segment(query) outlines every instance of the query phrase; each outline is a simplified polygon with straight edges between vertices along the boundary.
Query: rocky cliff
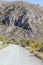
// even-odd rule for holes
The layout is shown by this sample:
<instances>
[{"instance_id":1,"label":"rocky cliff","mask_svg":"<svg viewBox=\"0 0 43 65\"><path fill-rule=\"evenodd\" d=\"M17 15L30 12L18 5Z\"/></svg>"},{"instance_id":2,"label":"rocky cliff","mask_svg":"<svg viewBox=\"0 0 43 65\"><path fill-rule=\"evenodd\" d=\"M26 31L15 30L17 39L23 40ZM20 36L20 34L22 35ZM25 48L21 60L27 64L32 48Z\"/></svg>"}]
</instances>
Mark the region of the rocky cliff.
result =
<instances>
[{"instance_id":1,"label":"rocky cliff","mask_svg":"<svg viewBox=\"0 0 43 65\"><path fill-rule=\"evenodd\" d=\"M16 39L14 40L28 39L34 40L37 39L43 39L43 7L38 5L33 4L20 1L16 2L0 2L0 36L4 36L7 40Z\"/></svg>"}]
</instances>

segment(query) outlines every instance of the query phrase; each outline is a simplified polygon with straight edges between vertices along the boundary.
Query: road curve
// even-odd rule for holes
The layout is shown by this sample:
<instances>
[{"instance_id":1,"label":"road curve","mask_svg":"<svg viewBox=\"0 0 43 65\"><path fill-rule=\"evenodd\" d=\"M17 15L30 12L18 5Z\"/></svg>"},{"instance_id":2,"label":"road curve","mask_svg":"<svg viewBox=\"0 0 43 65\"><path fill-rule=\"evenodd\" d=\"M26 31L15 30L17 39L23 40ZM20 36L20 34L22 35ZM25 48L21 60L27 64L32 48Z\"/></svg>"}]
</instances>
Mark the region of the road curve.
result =
<instances>
[{"instance_id":1,"label":"road curve","mask_svg":"<svg viewBox=\"0 0 43 65\"><path fill-rule=\"evenodd\" d=\"M9 46L1 50L0 51L0 65L43 65L43 61L39 59L35 56L33 55L35 54L30 53L27 49L20 47L22 46L16 45L9 45Z\"/></svg>"}]
</instances>

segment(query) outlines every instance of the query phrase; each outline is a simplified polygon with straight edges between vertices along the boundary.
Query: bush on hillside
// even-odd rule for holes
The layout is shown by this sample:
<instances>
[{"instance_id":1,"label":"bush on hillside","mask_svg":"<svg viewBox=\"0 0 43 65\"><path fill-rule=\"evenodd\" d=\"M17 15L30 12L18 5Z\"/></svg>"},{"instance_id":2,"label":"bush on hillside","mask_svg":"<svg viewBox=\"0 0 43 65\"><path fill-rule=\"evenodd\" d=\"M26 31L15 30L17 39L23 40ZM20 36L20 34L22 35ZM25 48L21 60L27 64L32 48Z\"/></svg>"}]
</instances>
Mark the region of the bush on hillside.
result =
<instances>
[{"instance_id":1,"label":"bush on hillside","mask_svg":"<svg viewBox=\"0 0 43 65\"><path fill-rule=\"evenodd\" d=\"M6 44L6 39L4 37L0 37L0 42L1 40L3 44Z\"/></svg>"},{"instance_id":2,"label":"bush on hillside","mask_svg":"<svg viewBox=\"0 0 43 65\"><path fill-rule=\"evenodd\" d=\"M21 45L23 45L31 47L37 51L43 51L43 41L41 40L34 40L36 41L29 40L23 39L25 40L22 40L18 43Z\"/></svg>"}]
</instances>

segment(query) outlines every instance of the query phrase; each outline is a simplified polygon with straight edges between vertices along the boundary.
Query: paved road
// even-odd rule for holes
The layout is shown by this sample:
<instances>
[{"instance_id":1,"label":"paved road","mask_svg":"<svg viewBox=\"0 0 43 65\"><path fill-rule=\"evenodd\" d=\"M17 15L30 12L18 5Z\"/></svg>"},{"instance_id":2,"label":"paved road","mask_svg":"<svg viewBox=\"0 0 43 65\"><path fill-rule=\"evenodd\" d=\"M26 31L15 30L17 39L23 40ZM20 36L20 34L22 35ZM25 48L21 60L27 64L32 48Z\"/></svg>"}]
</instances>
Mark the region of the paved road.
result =
<instances>
[{"instance_id":1,"label":"paved road","mask_svg":"<svg viewBox=\"0 0 43 65\"><path fill-rule=\"evenodd\" d=\"M23 48L18 45L9 45L9 46L1 50L0 51L0 65L43 65L43 61L42 61L36 57L35 58L34 54L30 53L29 51L24 48Z\"/></svg>"}]
</instances>

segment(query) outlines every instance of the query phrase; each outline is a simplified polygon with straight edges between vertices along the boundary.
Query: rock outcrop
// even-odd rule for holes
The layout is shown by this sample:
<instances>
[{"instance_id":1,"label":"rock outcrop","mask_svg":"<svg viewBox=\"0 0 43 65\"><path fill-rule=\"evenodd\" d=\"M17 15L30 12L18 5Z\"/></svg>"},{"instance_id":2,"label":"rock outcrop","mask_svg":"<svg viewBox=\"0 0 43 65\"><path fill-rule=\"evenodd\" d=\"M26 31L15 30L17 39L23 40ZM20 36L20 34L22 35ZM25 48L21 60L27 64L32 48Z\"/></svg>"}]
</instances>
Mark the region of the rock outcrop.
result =
<instances>
[{"instance_id":1,"label":"rock outcrop","mask_svg":"<svg viewBox=\"0 0 43 65\"><path fill-rule=\"evenodd\" d=\"M43 7L42 6L39 6L34 4L26 3L26 2L20 2L19 0L18 2L12 2L12 3L10 3L8 2L8 3L7 2L0 2L0 22L2 26L4 25L6 27L6 29L4 28L4 29L2 33L0 33L0 35L4 35L7 39L9 36L14 38L14 36L15 36L15 39L17 39L17 40L20 39L20 40L26 38L26 39L31 39L31 40L34 40L34 39L43 39ZM9 30L6 35L6 30ZM14 32L14 29L15 29L15 32ZM12 32L13 34L10 33ZM11 29L11 31L9 29ZM5 32L3 33L3 32ZM13 36L13 35L15 35ZM2 27L1 27L2 28ZM16 29L15 28L16 28ZM11 38L10 38L11 39Z\"/></svg>"}]
</instances>

